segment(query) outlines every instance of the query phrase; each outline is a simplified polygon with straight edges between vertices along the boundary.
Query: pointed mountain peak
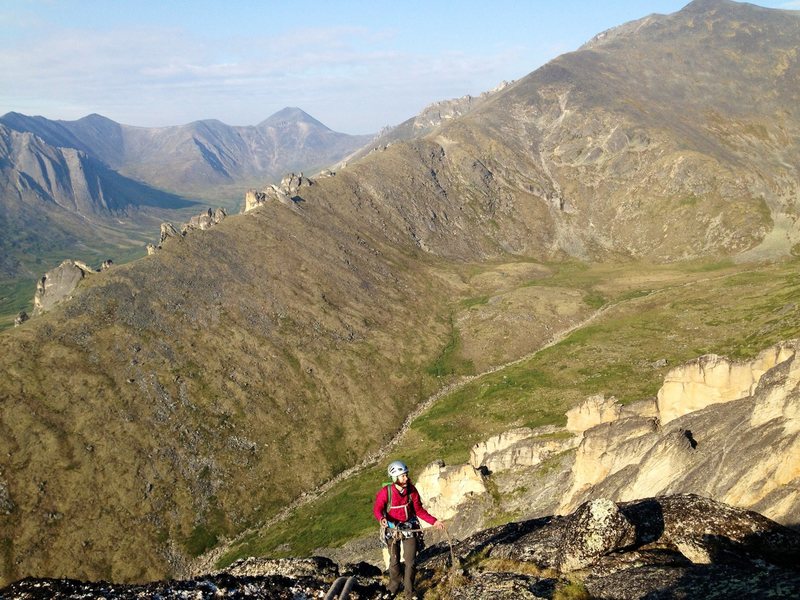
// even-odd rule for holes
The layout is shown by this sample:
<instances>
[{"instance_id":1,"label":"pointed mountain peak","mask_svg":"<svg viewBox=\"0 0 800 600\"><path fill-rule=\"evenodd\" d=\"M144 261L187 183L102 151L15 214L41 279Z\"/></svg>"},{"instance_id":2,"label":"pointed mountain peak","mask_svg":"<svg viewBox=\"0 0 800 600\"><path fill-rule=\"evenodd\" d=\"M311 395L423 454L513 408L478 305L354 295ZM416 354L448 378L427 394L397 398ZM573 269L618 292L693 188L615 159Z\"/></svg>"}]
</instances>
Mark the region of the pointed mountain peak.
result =
<instances>
[{"instance_id":1,"label":"pointed mountain peak","mask_svg":"<svg viewBox=\"0 0 800 600\"><path fill-rule=\"evenodd\" d=\"M296 107L287 107L270 116L259 124L258 127L276 127L299 123L305 123L326 129L328 129L325 125L315 119L301 109Z\"/></svg>"},{"instance_id":2,"label":"pointed mountain peak","mask_svg":"<svg viewBox=\"0 0 800 600\"><path fill-rule=\"evenodd\" d=\"M79 122L96 123L114 124L118 124L115 121L97 113L92 113L77 120Z\"/></svg>"}]
</instances>

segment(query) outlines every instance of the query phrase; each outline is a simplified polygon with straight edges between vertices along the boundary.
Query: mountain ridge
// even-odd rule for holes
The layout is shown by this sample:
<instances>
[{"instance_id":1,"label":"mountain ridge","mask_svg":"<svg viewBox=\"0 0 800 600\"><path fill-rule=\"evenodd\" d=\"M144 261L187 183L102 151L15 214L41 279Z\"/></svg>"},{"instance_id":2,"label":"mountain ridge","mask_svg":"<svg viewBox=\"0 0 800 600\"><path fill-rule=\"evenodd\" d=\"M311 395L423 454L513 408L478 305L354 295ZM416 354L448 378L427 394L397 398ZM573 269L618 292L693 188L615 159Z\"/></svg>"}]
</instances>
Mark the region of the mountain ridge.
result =
<instances>
[{"instance_id":1,"label":"mountain ridge","mask_svg":"<svg viewBox=\"0 0 800 600\"><path fill-rule=\"evenodd\" d=\"M199 120L182 125L151 128L119 124L101 115L93 114L74 121L52 121L42 117L29 117L16 112L0 116L0 122L16 130L33 132L52 145L76 148L93 155L124 175L137 179L155 187L181 193L213 193L211 188L239 182L245 187L252 181L264 182L281 176L286 172L303 168L312 170L332 164L368 141L372 136L355 136L334 132L299 108L286 107L256 125L230 126L216 119Z\"/></svg>"}]
</instances>

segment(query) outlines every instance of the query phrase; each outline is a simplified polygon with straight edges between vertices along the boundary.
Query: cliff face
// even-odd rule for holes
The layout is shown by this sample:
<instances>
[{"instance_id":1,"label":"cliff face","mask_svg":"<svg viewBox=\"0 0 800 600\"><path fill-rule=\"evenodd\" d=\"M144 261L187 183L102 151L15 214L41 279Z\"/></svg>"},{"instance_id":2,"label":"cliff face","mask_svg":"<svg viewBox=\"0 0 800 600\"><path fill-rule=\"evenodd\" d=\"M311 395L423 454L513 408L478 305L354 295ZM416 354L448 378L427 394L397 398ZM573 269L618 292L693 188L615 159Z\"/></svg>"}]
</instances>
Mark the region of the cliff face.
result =
<instances>
[{"instance_id":1,"label":"cliff face","mask_svg":"<svg viewBox=\"0 0 800 600\"><path fill-rule=\"evenodd\" d=\"M474 447L471 464L462 466L477 476L483 470L485 486L499 490L503 510L534 516L555 511L565 513L596 497L626 502L649 496L682 493L700 494L741 508L755 510L786 525L797 525L800 506L800 344L796 339L765 350L751 361L735 362L711 354L670 370L657 398L622 406L613 399L594 397L569 412L567 428L560 436L557 427L544 430L515 429ZM450 515L461 511L473 517L488 495L471 488L472 495L455 493L456 481L448 488L447 471L438 466L439 479L431 486L420 476L419 485L422 496Z\"/></svg>"},{"instance_id":2,"label":"cliff face","mask_svg":"<svg viewBox=\"0 0 800 600\"><path fill-rule=\"evenodd\" d=\"M51 145L34 133L17 131L0 124L0 231L0 282L20 277L32 278L41 276L41 261L45 257L52 262L54 256L76 255L87 261L89 253L105 258L105 249L113 247L119 252L129 252L146 228L156 226L165 213L192 207L195 203L124 177L93 156L80 149Z\"/></svg>"}]
</instances>

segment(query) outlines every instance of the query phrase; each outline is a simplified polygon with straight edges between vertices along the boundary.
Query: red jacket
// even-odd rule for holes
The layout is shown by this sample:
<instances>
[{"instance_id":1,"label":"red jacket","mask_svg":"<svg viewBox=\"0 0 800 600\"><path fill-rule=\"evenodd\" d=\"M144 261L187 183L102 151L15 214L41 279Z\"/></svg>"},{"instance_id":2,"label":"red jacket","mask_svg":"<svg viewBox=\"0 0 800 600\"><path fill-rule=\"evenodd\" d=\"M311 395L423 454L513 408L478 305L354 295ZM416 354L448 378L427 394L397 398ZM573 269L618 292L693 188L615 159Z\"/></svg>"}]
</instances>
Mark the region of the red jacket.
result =
<instances>
[{"instance_id":1,"label":"red jacket","mask_svg":"<svg viewBox=\"0 0 800 600\"><path fill-rule=\"evenodd\" d=\"M392 507L387 507L388 499L388 485L381 488L377 493L373 509L374 516L379 521L385 517L390 522L398 523L407 521L416 516L432 525L436 523L437 519L431 515L423 508L418 491L410 481L405 488L398 488L396 484L391 484L392 490Z\"/></svg>"}]
</instances>

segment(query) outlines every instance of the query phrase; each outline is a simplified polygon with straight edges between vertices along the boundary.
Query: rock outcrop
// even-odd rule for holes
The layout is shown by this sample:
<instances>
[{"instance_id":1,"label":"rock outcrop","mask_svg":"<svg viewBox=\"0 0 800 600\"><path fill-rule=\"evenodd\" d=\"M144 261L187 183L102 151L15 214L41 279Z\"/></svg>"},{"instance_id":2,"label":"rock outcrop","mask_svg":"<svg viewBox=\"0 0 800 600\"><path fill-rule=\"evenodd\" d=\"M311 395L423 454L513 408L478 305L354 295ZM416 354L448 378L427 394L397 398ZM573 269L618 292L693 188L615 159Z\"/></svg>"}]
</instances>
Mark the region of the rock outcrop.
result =
<instances>
[{"instance_id":1,"label":"rock outcrop","mask_svg":"<svg viewBox=\"0 0 800 600\"><path fill-rule=\"evenodd\" d=\"M476 469L484 469L491 473L497 471L503 471L518 467L535 467L555 455L575 447L581 438L569 434L560 436L558 429L550 426L535 429L527 428L516 428L490 438L484 442L477 444L471 449L470 464Z\"/></svg>"},{"instance_id":2,"label":"rock outcrop","mask_svg":"<svg viewBox=\"0 0 800 600\"><path fill-rule=\"evenodd\" d=\"M86 275L97 272L83 262L71 260L65 260L59 266L45 274L37 283L37 287L34 298L34 307L33 316L37 316L51 309L58 304L70 298L73 292Z\"/></svg>"},{"instance_id":3,"label":"rock outcrop","mask_svg":"<svg viewBox=\"0 0 800 600\"><path fill-rule=\"evenodd\" d=\"M220 223L228 215L223 207L219 207L214 211L210 208L206 211L190 218L189 222L185 223L181 228L181 234L186 235L189 231L196 230L206 230Z\"/></svg>"},{"instance_id":4,"label":"rock outcrop","mask_svg":"<svg viewBox=\"0 0 800 600\"><path fill-rule=\"evenodd\" d=\"M440 460L425 467L417 476L415 484L419 491L426 508L440 519L449 519L457 513L458 506L474 494L485 494L487 490L480 472L468 464L448 467Z\"/></svg>"},{"instance_id":5,"label":"rock outcrop","mask_svg":"<svg viewBox=\"0 0 800 600\"><path fill-rule=\"evenodd\" d=\"M800 341L783 342L762 352L754 360L735 363L718 357L704 357L669 372L658 399L670 398L668 412L658 412L668 417L667 423L639 418L621 419L585 431L573 468L573 488L562 508L567 510L598 494L621 500L629 500L655 493L693 492L709 496L733 505L756 510L780 522L795 522L800 514L800 360L796 353ZM688 392L682 395L674 392L682 389ZM704 408L688 412L699 405Z\"/></svg>"},{"instance_id":6,"label":"rock outcrop","mask_svg":"<svg viewBox=\"0 0 800 600\"><path fill-rule=\"evenodd\" d=\"M227 214L224 208L219 207L214 211L210 208L198 215L191 217L189 221L181 226L179 231L172 223L166 222L162 223L160 227L160 234L158 247L152 244L147 244L147 254L152 256L168 239L183 237L195 230L207 230L218 224L226 218Z\"/></svg>"},{"instance_id":7,"label":"rock outcrop","mask_svg":"<svg viewBox=\"0 0 800 600\"><path fill-rule=\"evenodd\" d=\"M736 362L714 355L702 357L669 371L658 396L622 406L614 398L590 397L567 413L567 427L515 428L473 446L469 465L447 467L455 473L468 469L483 475L484 494L477 487L461 497L451 493L446 504L448 513L454 515L452 526L462 533L470 533L467 520L477 525L499 512L531 517L571 511L586 502L603 496L615 501L630 501L655 494L696 493L746 509L756 510L779 522L796 525L800 509L800 357L796 355L800 340L790 340L765 350L752 360ZM418 481L422 495L440 486L435 477Z\"/></svg>"},{"instance_id":8,"label":"rock outcrop","mask_svg":"<svg viewBox=\"0 0 800 600\"><path fill-rule=\"evenodd\" d=\"M714 354L706 355L669 371L659 392L657 402L659 419L663 425L681 416L701 409L712 404L726 402L752 395L762 375L794 354L796 348L792 342L785 346L779 345L763 351L754 360L741 362L732 361Z\"/></svg>"},{"instance_id":9,"label":"rock outcrop","mask_svg":"<svg viewBox=\"0 0 800 600\"><path fill-rule=\"evenodd\" d=\"M161 224L160 228L160 232L159 245L164 243L167 239L181 236L180 234L173 224L165 222Z\"/></svg>"},{"instance_id":10,"label":"rock outcrop","mask_svg":"<svg viewBox=\"0 0 800 600\"><path fill-rule=\"evenodd\" d=\"M602 395L597 395L589 398L584 402L570 410L566 413L567 419L567 430L574 433L581 433L599 424L616 420L620 417L621 411L621 406L614 397L606 398Z\"/></svg>"},{"instance_id":11,"label":"rock outcrop","mask_svg":"<svg viewBox=\"0 0 800 600\"><path fill-rule=\"evenodd\" d=\"M301 174L290 173L285 176L278 185L273 184L268 186L261 191L253 190L247 190L245 197L245 207L243 212L247 212L265 203L272 201L277 201L290 206L294 206L298 202L302 201L300 194L301 188L315 185L315 181Z\"/></svg>"}]
</instances>

